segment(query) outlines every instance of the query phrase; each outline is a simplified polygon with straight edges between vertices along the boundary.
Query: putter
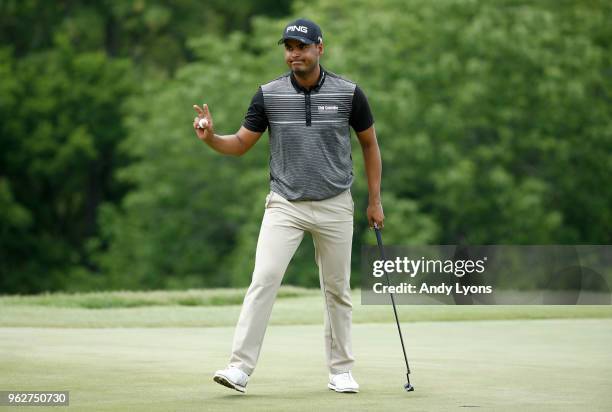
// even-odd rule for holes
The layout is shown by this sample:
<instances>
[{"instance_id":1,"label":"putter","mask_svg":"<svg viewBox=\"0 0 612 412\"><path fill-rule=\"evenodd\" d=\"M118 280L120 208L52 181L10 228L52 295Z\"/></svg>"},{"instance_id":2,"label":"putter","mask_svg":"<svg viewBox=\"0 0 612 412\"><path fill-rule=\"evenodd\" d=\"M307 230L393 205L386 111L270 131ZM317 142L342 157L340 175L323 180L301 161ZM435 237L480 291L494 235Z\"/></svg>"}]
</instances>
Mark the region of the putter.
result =
<instances>
[{"instance_id":1,"label":"putter","mask_svg":"<svg viewBox=\"0 0 612 412\"><path fill-rule=\"evenodd\" d=\"M414 386L411 385L410 380L409 373L410 375L410 369L404 343L402 334L395 303L394 298L392 293L390 293L391 300L401 343L407 370L406 376L407 382L404 386L405 391L409 392L414 391ZM379 250L382 260L385 261L386 260L385 256L384 251L381 233L379 228L375 222L374 228L377 240ZM387 281L387 285L390 286L388 275L385 270L385 276Z\"/></svg>"}]
</instances>

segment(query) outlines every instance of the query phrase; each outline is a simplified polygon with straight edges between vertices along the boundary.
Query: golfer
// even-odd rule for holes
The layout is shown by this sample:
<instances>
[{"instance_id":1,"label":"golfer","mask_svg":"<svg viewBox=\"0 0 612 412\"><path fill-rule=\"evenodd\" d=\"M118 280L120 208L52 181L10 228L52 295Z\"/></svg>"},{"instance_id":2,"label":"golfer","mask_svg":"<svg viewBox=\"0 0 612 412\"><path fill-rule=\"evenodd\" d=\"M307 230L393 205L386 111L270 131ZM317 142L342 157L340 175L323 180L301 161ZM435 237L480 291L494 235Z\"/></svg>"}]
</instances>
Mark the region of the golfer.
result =
<instances>
[{"instance_id":1,"label":"golfer","mask_svg":"<svg viewBox=\"0 0 612 412\"><path fill-rule=\"evenodd\" d=\"M242 126L234 135L215 135L213 118L207 105L194 107L198 114L193 124L198 138L220 153L239 156L248 151L268 128L270 143L270 191L265 200L265 209L258 239L252 280L245 297L235 333L228 367L215 373L214 378L216 382L244 393L249 379L256 366L277 292L289 263L302 240L305 232L312 233L321 288L325 304L324 325L325 352L329 376L328 388L340 392L358 392L359 386L351 374L354 363L351 338L352 310L350 280L354 204L349 190L353 181L350 128L355 130L364 155L369 193L367 216L370 227L383 227L384 216L380 198L381 160L371 111L363 91L354 83L324 69L318 62L325 51L320 27L310 20L299 19L287 25L279 42L285 49L285 61L291 71L259 87L253 97Z\"/></svg>"}]
</instances>

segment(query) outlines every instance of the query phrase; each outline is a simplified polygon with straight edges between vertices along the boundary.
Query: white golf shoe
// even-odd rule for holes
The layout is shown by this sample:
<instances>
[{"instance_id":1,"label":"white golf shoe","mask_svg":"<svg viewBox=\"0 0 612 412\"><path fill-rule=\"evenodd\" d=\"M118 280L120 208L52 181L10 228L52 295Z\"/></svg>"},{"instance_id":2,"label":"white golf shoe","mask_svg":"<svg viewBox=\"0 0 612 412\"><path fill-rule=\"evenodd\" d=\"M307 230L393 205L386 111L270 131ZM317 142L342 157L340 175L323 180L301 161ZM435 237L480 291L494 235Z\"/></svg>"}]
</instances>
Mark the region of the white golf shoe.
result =
<instances>
[{"instance_id":1,"label":"white golf shoe","mask_svg":"<svg viewBox=\"0 0 612 412\"><path fill-rule=\"evenodd\" d=\"M229 388L231 388L243 393L246 393L246 387L249 377L245 372L238 368L231 365L224 369L216 371L213 378L214 381Z\"/></svg>"},{"instance_id":2,"label":"white golf shoe","mask_svg":"<svg viewBox=\"0 0 612 412\"><path fill-rule=\"evenodd\" d=\"M355 393L359 392L359 386L352 376L351 371L343 373L337 374L329 374L329 379L328 388L337 392L346 393Z\"/></svg>"}]
</instances>

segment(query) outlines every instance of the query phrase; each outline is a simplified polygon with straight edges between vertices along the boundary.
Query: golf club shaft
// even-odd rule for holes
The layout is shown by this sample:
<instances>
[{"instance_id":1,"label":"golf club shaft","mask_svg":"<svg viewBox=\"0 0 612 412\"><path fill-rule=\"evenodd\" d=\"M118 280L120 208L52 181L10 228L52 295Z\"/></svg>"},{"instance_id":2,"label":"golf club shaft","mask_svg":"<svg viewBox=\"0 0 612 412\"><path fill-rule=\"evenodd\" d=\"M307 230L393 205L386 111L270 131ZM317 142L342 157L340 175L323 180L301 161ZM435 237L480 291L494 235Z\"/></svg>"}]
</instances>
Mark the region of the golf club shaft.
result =
<instances>
[{"instance_id":1,"label":"golf club shaft","mask_svg":"<svg viewBox=\"0 0 612 412\"><path fill-rule=\"evenodd\" d=\"M399 334L403 352L404 357L407 369L408 383L409 379L410 369L406 353L403 337L400 325L395 303L393 293L390 293L394 314ZM375 231L379 250L382 260L385 261L386 259L383 246L381 233L379 229L375 226ZM390 282L386 271L384 271L388 286L390 286Z\"/></svg>"}]
</instances>

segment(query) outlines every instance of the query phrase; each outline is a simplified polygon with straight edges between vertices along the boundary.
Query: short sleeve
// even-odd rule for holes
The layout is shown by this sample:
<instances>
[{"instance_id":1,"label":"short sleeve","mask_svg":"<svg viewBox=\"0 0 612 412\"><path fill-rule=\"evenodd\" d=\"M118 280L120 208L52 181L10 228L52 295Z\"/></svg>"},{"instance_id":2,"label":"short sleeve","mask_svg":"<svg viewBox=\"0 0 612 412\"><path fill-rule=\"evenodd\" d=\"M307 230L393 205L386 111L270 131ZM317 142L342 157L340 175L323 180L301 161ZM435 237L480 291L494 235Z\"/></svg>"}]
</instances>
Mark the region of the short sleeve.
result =
<instances>
[{"instance_id":1,"label":"short sleeve","mask_svg":"<svg viewBox=\"0 0 612 412\"><path fill-rule=\"evenodd\" d=\"M244 119L243 124L244 127L254 132L263 133L268 126L268 121L267 117L265 113L263 93L261 87L259 87L258 90L253 97Z\"/></svg>"},{"instance_id":2,"label":"short sleeve","mask_svg":"<svg viewBox=\"0 0 612 412\"><path fill-rule=\"evenodd\" d=\"M363 91L357 86L355 86L352 103L352 109L349 121L350 126L357 132L360 132L366 130L374 124L374 119L367 99Z\"/></svg>"}]
</instances>

